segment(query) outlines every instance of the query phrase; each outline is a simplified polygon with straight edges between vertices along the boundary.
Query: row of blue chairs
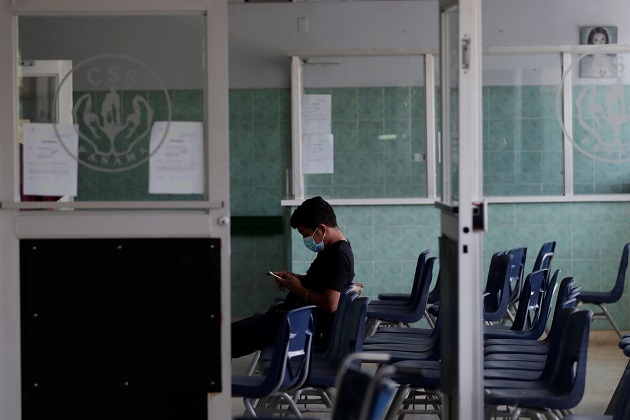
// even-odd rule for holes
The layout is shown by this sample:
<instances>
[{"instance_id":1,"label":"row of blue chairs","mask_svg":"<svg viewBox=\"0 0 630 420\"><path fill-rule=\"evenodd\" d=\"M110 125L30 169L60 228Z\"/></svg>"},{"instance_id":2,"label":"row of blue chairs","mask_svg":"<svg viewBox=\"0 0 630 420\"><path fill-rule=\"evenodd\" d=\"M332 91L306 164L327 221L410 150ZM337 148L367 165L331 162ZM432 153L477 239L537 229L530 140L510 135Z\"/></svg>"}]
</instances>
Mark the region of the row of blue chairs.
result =
<instances>
[{"instance_id":1,"label":"row of blue chairs","mask_svg":"<svg viewBox=\"0 0 630 420\"><path fill-rule=\"evenodd\" d=\"M419 412L441 414L441 393L439 292L431 303L428 296L439 289L439 272L433 290L429 290L436 270L437 259L427 249L419 255L415 273L413 291L408 294L380 294L377 300L359 296L360 291L350 289L342 293L334 324L331 342L310 352L296 351L285 353L287 367L280 374L308 371L302 378L285 379L275 389L267 388L265 392L247 396L243 386L248 385L260 388L263 381L252 377L266 377L277 368L278 344L262 352L257 361L257 374L233 382L233 396L242 395L247 399L245 416L259 416L271 413L285 413L298 418L311 413L334 413L349 409L336 406L342 377L348 375L366 376L377 383L362 382L375 394L379 388L392 390L391 381L397 384L385 399L390 401L388 417L400 416L417 411L415 407L424 407ZM484 299L492 295L493 303L483 305L489 314L499 308L513 308L512 316L495 314L487 318L484 327L484 380L486 417L546 414L559 417L570 414L570 409L579 403L583 392L589 325L594 316L593 312L578 307L591 301L579 300L583 293L572 277L565 278L558 287L559 269L552 274L549 268L555 247L553 243L542 246L534 266L547 266L529 274L521 281L524 270L526 249L519 248L494 254L487 281L501 278L502 291L498 293L487 284ZM625 278L630 244L626 244L622 255L618 278ZM429 306L436 308L428 328L411 326L421 319L428 319ZM370 374L360 371L361 363L379 363L380 368ZM397 311L407 316L398 318L382 314ZM523 386L533 399L520 397L510 400L514 395L524 395ZM362 356L346 366L346 360L358 354ZM382 401L379 409L363 407L369 411L384 411ZM506 293L508 302L517 295L517 302L505 305ZM288 354L296 354L296 359L289 360ZM552 311L552 300L555 295L556 303ZM545 329L551 318L551 329ZM303 358L311 359L304 366ZM302 344L309 346L305 337ZM568 364L574 367L569 373ZM546 338L540 339L546 330Z\"/></svg>"},{"instance_id":2,"label":"row of blue chairs","mask_svg":"<svg viewBox=\"0 0 630 420\"><path fill-rule=\"evenodd\" d=\"M605 303L614 303L620 299L625 281L630 244L626 244L622 252L616 281L612 291L595 293L582 291L571 276L562 280L558 294L551 329L545 329L554 289L559 273L557 269L549 279L549 268L529 273L519 293L510 288L510 295L519 294L511 327L488 322L484 329L484 387L487 419L497 416L506 417L533 416L544 415L554 419L570 415L570 409L578 404L584 392L588 338L591 320L596 319L594 312L577 307L589 303L600 308L599 319L607 319L619 335L619 330L605 307ZM411 357L406 360L392 358L393 364L405 373L393 377L402 384L392 404L393 413L402 416L416 411L408 407L423 407L419 412L440 412L440 361L417 356L426 353L426 329L408 328L407 338L415 336L413 340L396 339L390 351L383 344L388 328L382 328L364 343L364 351L379 351L399 355L401 351L407 351ZM549 243L542 246L534 266L549 266L556 243ZM503 262L495 267L499 275L489 275L488 279L497 278L505 285ZM524 259L520 255L511 266L524 265ZM527 380L526 392L521 388L523 380ZM520 316L527 315L524 329ZM500 260L501 253L496 253L492 259ZM540 338L543 332L548 332L545 339ZM499 298L504 299L503 293L496 293ZM531 299L527 306L520 304ZM515 281L511 274L510 283ZM502 412L497 408L505 406ZM527 311L517 309L527 307ZM619 394L623 387L618 386Z\"/></svg>"},{"instance_id":3,"label":"row of blue chairs","mask_svg":"<svg viewBox=\"0 0 630 420\"><path fill-rule=\"evenodd\" d=\"M308 315L311 319L315 315L316 307L311 306L287 312L276 343L260 351L253 360L253 364L245 375L232 376L232 397L242 397L245 407L244 416L257 417L281 414L301 418L306 412L330 412L333 408L334 392L338 378L338 372L347 356L361 351L365 333L366 313L370 298L360 296L363 285L355 282L341 292L338 308L335 314L330 340L322 345L312 345L304 336L304 330L293 330L294 326L305 328L304 321L297 321ZM306 353L299 345L310 346ZM312 331L305 334L310 338ZM303 363L307 357L309 363Z\"/></svg>"}]
</instances>

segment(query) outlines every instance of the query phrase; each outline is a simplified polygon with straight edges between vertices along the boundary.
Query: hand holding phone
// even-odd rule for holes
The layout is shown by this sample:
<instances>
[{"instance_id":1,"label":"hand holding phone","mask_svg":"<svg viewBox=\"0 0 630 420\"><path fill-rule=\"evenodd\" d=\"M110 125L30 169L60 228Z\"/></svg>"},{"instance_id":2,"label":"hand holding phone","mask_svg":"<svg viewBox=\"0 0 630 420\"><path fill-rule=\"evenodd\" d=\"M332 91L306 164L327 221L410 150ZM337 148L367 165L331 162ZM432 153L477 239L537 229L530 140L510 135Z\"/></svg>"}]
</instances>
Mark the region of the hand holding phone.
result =
<instances>
[{"instance_id":1,"label":"hand holding phone","mask_svg":"<svg viewBox=\"0 0 630 420\"><path fill-rule=\"evenodd\" d=\"M282 277L276 274L271 271L268 271L267 274L277 278L279 279L283 279ZM279 289L279 290L283 291L285 290L285 286L282 284L276 281L277 285Z\"/></svg>"}]
</instances>

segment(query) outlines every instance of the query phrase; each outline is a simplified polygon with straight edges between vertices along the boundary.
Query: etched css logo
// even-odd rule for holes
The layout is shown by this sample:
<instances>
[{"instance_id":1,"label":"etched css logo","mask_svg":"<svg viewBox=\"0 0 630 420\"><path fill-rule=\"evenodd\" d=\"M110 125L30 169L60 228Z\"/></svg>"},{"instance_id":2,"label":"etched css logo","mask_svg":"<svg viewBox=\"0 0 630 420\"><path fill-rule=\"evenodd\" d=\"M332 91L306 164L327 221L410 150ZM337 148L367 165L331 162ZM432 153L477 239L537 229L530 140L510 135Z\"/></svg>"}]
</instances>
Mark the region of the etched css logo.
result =
<instances>
[{"instance_id":1,"label":"etched css logo","mask_svg":"<svg viewBox=\"0 0 630 420\"><path fill-rule=\"evenodd\" d=\"M161 146L168 132L168 125L156 148L150 149L151 130L156 117L155 104L160 104L160 121L170 122L172 113L170 98L162 80L150 67L135 58L116 54L106 54L90 58L74 66L69 74L62 79L60 86L70 81L70 77L81 78L91 90L75 97L72 112L73 120L79 131L79 144L78 153L67 151L78 161L91 169L110 172L123 171L137 167L147 161ZM151 85L158 88L140 90L137 83L143 77L143 86ZM58 104L57 97L54 104Z\"/></svg>"},{"instance_id":2,"label":"etched css logo","mask_svg":"<svg viewBox=\"0 0 630 420\"><path fill-rule=\"evenodd\" d=\"M630 162L630 110L626 110L626 101L625 88L623 84L624 68L620 54L607 54L595 52L589 52L583 55L564 72L558 91L557 100L557 117L564 133L581 153L594 159L611 163ZM566 76L579 65L579 76L586 83L572 85L573 108L574 112L571 131L567 129L562 116L562 108L564 88Z\"/></svg>"}]
</instances>

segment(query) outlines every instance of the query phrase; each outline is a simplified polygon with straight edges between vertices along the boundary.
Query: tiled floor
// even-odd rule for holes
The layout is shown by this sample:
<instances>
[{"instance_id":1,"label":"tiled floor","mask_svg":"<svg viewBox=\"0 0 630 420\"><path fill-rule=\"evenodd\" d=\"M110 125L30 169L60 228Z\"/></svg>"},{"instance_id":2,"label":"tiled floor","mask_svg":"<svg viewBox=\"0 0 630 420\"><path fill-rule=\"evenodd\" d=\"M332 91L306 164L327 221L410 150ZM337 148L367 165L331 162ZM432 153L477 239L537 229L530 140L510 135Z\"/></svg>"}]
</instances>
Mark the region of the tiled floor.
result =
<instances>
[{"instance_id":1,"label":"tiled floor","mask_svg":"<svg viewBox=\"0 0 630 420\"><path fill-rule=\"evenodd\" d=\"M590 335L588 357L586 388L584 396L580 404L572 411L576 414L604 414L611 397L629 360L618 347L618 338L613 331L598 331L592 330ZM233 374L245 373L250 363L250 357L233 360ZM241 399L233 398L232 412L234 416L241 416L243 412L243 405ZM416 420L438 418L434 416L416 416L405 416L405 420Z\"/></svg>"}]
</instances>

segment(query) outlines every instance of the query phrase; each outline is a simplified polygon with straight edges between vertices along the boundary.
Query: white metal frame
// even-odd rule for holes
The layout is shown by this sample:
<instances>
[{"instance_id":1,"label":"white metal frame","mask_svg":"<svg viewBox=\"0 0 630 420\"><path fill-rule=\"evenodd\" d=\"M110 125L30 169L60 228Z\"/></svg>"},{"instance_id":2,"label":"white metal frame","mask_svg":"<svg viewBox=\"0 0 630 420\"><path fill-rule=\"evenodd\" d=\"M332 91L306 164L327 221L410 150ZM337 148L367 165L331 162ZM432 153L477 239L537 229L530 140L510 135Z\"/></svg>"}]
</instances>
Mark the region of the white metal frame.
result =
<instances>
[{"instance_id":1,"label":"white metal frame","mask_svg":"<svg viewBox=\"0 0 630 420\"><path fill-rule=\"evenodd\" d=\"M450 342L457 343L450 348L454 353L445 358L447 382L445 389L445 402L446 418L451 419L483 418L483 361L482 342L483 338L482 299L469 299L477 295L482 288L483 230L476 230L472 227L474 202L482 202L483 196L481 63L482 59L481 40L481 0L442 0L440 4L441 22L440 40L441 46L443 100L442 104L443 150L443 198L445 206L442 210L442 235L457 242L457 267L456 278L445 278L447 287L453 292L445 294L444 304L448 312L444 325L444 337L455 337ZM450 165L451 154L448 150L453 134L446 131L451 125L450 107L444 104L450 97L450 80L451 68L457 76L458 106L458 175L457 203L451 202L450 177L452 173ZM450 46L457 48L457 61L450 59ZM451 22L447 17L456 12L457 22ZM457 34L455 39L448 39L453 33ZM449 28L451 23L458 28Z\"/></svg>"},{"instance_id":2,"label":"white metal frame","mask_svg":"<svg viewBox=\"0 0 630 420\"><path fill-rule=\"evenodd\" d=\"M410 50L377 49L373 50L308 50L290 51L292 82L292 161L291 186L287 188L287 195L291 197L281 201L282 206L297 206L304 200L304 178L301 167L302 145L300 141L301 135L301 94L303 90L303 59L321 57L382 56L395 55L423 55L425 59L427 157L427 197L419 197L377 199L373 198L335 198L328 200L334 205L434 205L437 196L436 180L438 175L436 171L437 162L440 156L435 156L435 144L439 137L448 138L450 127L443 125L439 131L435 126L435 102L434 91L436 82L433 69L436 51L430 49L424 50ZM564 137L564 190L563 195L529 196L486 196L482 199L487 203L552 203L575 202L621 202L630 200L630 194L586 194L574 195L573 180L573 147L568 134L572 134L572 74L567 74L564 80L563 99L563 123L566 130ZM593 52L593 45L563 45L559 46L489 47L481 49L483 53L500 54L557 53L562 57L562 70L570 68L572 61L572 54ZM596 47L603 53L630 53L630 45L610 44ZM451 173L450 159L442 159L442 177L449 177ZM442 183L442 201L447 202L451 195L450 186ZM441 144L440 157L449 156L450 144ZM444 61L440 65L444 69ZM442 91L443 97L447 93ZM442 83L441 88L446 88Z\"/></svg>"},{"instance_id":3,"label":"white metal frame","mask_svg":"<svg viewBox=\"0 0 630 420\"><path fill-rule=\"evenodd\" d=\"M291 188L287 193L292 197L281 201L283 206L299 205L305 198L304 176L302 166L302 95L304 91L303 68L304 60L311 58L332 57L375 57L398 56L420 56L424 57L425 83L425 113L426 125L425 129L427 165L427 197L374 199L332 199L328 201L332 204L355 205L364 205L381 204L385 205L400 204L433 204L436 199L436 155L435 151L436 139L435 114L435 78L434 57L437 51L430 49L421 50L387 49L373 49L367 50L353 49L351 50L318 50L288 51L291 58L291 89L292 111L292 169Z\"/></svg>"},{"instance_id":4,"label":"white metal frame","mask_svg":"<svg viewBox=\"0 0 630 420\"><path fill-rule=\"evenodd\" d=\"M0 234L0 306L0 369L4 384L0 389L0 418L21 419L20 338L20 307L19 240L23 238L92 238L115 237L212 237L221 239L221 327L221 364L222 392L208 394L208 418L227 418L231 417L230 304L229 151L228 104L228 59L227 2L219 0L113 0L106 2L90 0L22 0L0 2L0 55L6 59L0 60L0 106L5 112L0 113ZM117 203L111 209L112 203L97 202L89 204L67 203L59 204L64 208L89 205L95 207L80 212L48 211L19 211L28 206L15 200L18 171L17 152L18 95L17 82L18 60L18 21L21 16L102 16L149 15L198 15L206 18L204 52L206 60L205 105L207 186L208 202L201 203L180 202L175 209L172 203Z\"/></svg>"}]
</instances>

